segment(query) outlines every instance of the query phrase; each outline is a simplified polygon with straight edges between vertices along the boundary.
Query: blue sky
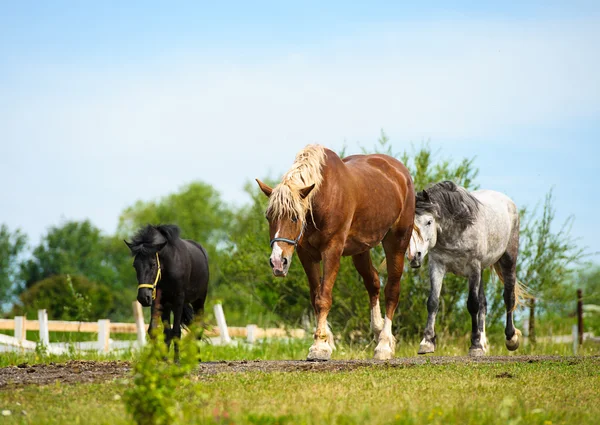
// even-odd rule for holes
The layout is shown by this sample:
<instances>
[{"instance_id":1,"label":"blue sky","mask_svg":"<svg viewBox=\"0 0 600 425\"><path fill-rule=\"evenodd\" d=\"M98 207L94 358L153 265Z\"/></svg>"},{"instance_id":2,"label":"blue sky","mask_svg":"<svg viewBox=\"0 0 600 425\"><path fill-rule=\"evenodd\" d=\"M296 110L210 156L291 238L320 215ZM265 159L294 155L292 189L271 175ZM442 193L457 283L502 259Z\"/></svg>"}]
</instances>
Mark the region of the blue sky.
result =
<instances>
[{"instance_id":1,"label":"blue sky","mask_svg":"<svg viewBox=\"0 0 600 425\"><path fill-rule=\"evenodd\" d=\"M480 187L504 191L521 206L538 204L550 188L554 188L558 223L574 214L573 234L593 251L600 251L600 227L596 225L600 120L600 11L597 2L504 2L494 6L473 2L422 2L404 6L396 2L297 2L178 2L176 6L163 2L25 2L0 4L0 173L3 183L0 222L25 230L34 245L47 228L66 219L90 219L109 234L115 230L119 213L137 199L150 200L172 192L197 178L215 185L227 201L241 205L247 200L242 187L250 179L283 173L304 144L319 142L338 151L346 143L350 152L359 152L358 144L371 147L383 127L398 152L427 140L441 158L476 157Z\"/></svg>"}]
</instances>

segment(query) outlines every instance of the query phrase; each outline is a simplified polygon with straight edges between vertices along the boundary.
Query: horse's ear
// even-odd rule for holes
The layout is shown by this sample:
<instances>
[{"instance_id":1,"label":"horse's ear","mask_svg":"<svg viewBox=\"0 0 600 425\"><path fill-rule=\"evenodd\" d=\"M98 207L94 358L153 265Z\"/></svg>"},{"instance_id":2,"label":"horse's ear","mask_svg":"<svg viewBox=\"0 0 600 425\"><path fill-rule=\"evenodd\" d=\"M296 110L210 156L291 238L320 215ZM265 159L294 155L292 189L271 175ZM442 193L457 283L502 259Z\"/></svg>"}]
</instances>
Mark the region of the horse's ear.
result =
<instances>
[{"instance_id":1,"label":"horse's ear","mask_svg":"<svg viewBox=\"0 0 600 425\"><path fill-rule=\"evenodd\" d=\"M263 193L268 197L270 197L272 193L273 189L258 179L255 179Z\"/></svg>"},{"instance_id":2,"label":"horse's ear","mask_svg":"<svg viewBox=\"0 0 600 425\"><path fill-rule=\"evenodd\" d=\"M124 242L131 251L133 251L133 244L130 243L125 240L123 240Z\"/></svg>"},{"instance_id":3,"label":"horse's ear","mask_svg":"<svg viewBox=\"0 0 600 425\"><path fill-rule=\"evenodd\" d=\"M301 199L305 199L315 187L315 183L311 185L299 190L301 198Z\"/></svg>"},{"instance_id":4,"label":"horse's ear","mask_svg":"<svg viewBox=\"0 0 600 425\"><path fill-rule=\"evenodd\" d=\"M422 190L423 198L426 202L431 202L430 196L429 195L426 190Z\"/></svg>"},{"instance_id":5,"label":"horse's ear","mask_svg":"<svg viewBox=\"0 0 600 425\"><path fill-rule=\"evenodd\" d=\"M154 248L159 252L165 247L168 242L166 241L161 243L153 245L153 249Z\"/></svg>"}]
</instances>

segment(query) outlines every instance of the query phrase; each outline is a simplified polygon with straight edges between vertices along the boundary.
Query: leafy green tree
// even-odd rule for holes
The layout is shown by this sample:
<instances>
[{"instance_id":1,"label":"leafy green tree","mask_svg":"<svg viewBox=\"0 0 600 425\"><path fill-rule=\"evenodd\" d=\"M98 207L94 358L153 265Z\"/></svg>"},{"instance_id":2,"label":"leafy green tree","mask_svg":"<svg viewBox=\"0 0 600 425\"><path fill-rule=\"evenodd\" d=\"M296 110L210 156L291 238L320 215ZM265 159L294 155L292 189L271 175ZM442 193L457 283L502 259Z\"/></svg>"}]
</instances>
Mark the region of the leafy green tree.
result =
<instances>
[{"instance_id":1,"label":"leafy green tree","mask_svg":"<svg viewBox=\"0 0 600 425\"><path fill-rule=\"evenodd\" d=\"M181 188L178 192L166 196L156 201L138 201L133 206L126 208L120 217L117 234L123 238L131 236L141 227L147 224L161 224L170 223L178 225L181 229L183 237L195 240L202 244L211 253L216 252L218 245L227 239L227 231L231 218L231 213L228 207L221 199L219 192L210 185L202 182L194 182Z\"/></svg>"},{"instance_id":2,"label":"leafy green tree","mask_svg":"<svg viewBox=\"0 0 600 425\"><path fill-rule=\"evenodd\" d=\"M107 318L113 309L113 292L106 286L92 282L82 276L54 275L28 287L19 297L19 303L14 306L13 311L14 315L25 315L30 319L36 318L38 309L46 309L51 320L68 320L91 321Z\"/></svg>"},{"instance_id":3,"label":"leafy green tree","mask_svg":"<svg viewBox=\"0 0 600 425\"><path fill-rule=\"evenodd\" d=\"M110 286L115 286L117 277L114 267L106 260L107 246L106 239L98 228L93 225L89 220L79 221L68 221L59 226L52 227L44 237L39 245L33 250L32 257L21 264L20 276L23 284L21 290L26 289L43 279L60 274L83 275L92 281L101 282Z\"/></svg>"},{"instance_id":4,"label":"leafy green tree","mask_svg":"<svg viewBox=\"0 0 600 425\"><path fill-rule=\"evenodd\" d=\"M572 310L575 291L569 284L578 267L582 265L589 255L584 248L579 247L571 232L574 217L570 215L558 230L554 230L556 210L553 201L553 194L551 189L545 197L541 216L537 214L536 207L531 213L525 209L522 212L519 261L517 267L517 275L530 290L532 296L536 299L536 303L529 302L530 313L529 330L530 336L534 334L535 310L558 313L564 316Z\"/></svg>"},{"instance_id":5,"label":"leafy green tree","mask_svg":"<svg viewBox=\"0 0 600 425\"><path fill-rule=\"evenodd\" d=\"M18 261L26 246L27 236L18 229L12 233L7 226L3 223L0 227L0 307L9 301L14 289L18 275Z\"/></svg>"}]
</instances>

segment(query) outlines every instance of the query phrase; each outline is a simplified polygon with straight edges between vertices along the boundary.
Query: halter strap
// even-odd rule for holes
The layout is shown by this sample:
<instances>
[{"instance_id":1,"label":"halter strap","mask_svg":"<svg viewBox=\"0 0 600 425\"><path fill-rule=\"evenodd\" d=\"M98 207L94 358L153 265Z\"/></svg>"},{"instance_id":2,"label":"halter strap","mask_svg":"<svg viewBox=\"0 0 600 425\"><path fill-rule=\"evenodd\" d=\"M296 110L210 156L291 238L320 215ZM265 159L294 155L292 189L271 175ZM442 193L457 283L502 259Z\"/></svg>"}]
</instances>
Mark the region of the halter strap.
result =
<instances>
[{"instance_id":1,"label":"halter strap","mask_svg":"<svg viewBox=\"0 0 600 425\"><path fill-rule=\"evenodd\" d=\"M291 239L278 237L271 240L270 243L271 248L275 242L285 242L290 244L294 246L297 246L303 234L305 226L304 222L303 222L300 233L299 234L294 240Z\"/></svg>"},{"instance_id":2,"label":"halter strap","mask_svg":"<svg viewBox=\"0 0 600 425\"><path fill-rule=\"evenodd\" d=\"M161 269L159 257L158 252L156 252L157 265L158 269L157 274L155 280L153 284L139 284L138 286L138 290L142 288L148 288L152 289L152 300L156 300L156 295L157 285L161 277Z\"/></svg>"}]
</instances>

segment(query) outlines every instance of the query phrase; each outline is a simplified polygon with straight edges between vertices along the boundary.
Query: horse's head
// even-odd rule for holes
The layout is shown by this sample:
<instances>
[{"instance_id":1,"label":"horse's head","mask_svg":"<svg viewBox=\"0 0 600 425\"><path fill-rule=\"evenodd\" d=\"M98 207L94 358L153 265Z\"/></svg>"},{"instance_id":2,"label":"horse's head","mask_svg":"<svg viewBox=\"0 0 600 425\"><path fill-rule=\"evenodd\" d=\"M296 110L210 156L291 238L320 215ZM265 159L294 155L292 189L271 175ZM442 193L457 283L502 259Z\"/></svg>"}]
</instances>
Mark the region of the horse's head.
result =
<instances>
[{"instance_id":1,"label":"horse's head","mask_svg":"<svg viewBox=\"0 0 600 425\"><path fill-rule=\"evenodd\" d=\"M425 208L421 209L417 209L415 216L413 232L411 238L407 257L410 262L411 267L416 268L420 267L428 251L434 247L437 241L438 225L434 212L435 208ZM431 202L429 196L425 190L424 190L417 195L417 201L422 203L427 202Z\"/></svg>"},{"instance_id":2,"label":"horse's head","mask_svg":"<svg viewBox=\"0 0 600 425\"><path fill-rule=\"evenodd\" d=\"M138 282L138 290L137 299L143 307L147 307L151 305L156 293L156 288L161 276L161 267L159 253L163 247L167 244L167 241L155 244L137 244L124 241L130 249L134 257L133 266L135 268Z\"/></svg>"},{"instance_id":3,"label":"horse's head","mask_svg":"<svg viewBox=\"0 0 600 425\"><path fill-rule=\"evenodd\" d=\"M266 217L269 223L270 239L270 243L272 250L269 262L274 275L278 277L286 277L291 263L293 254L296 247L299 243L304 232L305 220L305 215L302 210L297 208L295 213L291 208L277 210L270 208L266 212ZM257 179L257 182L263 193L270 198L274 190L264 183ZM298 197L303 200L310 192L314 188L314 184L305 188L299 190Z\"/></svg>"}]
</instances>

